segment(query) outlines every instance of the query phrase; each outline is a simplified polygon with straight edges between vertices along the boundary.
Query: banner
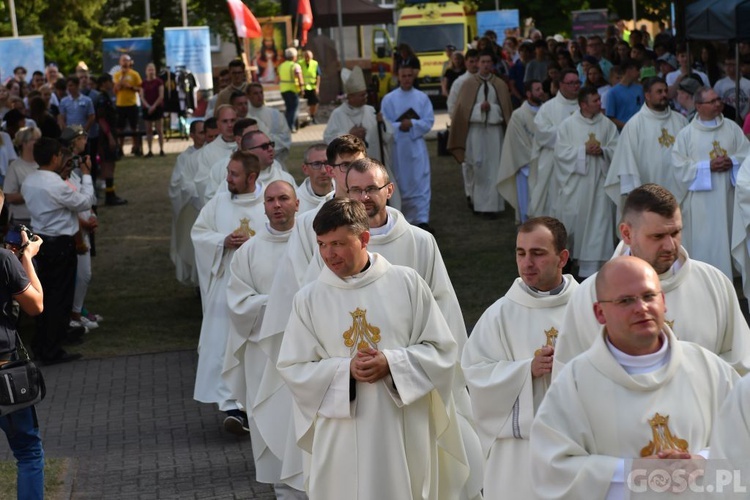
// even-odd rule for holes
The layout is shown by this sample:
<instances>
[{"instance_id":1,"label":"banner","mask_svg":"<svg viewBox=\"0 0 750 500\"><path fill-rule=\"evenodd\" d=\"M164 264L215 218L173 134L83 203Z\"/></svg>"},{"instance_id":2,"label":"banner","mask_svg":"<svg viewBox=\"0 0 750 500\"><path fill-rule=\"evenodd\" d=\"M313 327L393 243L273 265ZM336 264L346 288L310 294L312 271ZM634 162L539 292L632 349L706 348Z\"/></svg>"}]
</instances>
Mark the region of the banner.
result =
<instances>
[{"instance_id":1,"label":"banner","mask_svg":"<svg viewBox=\"0 0 750 500\"><path fill-rule=\"evenodd\" d=\"M572 11L572 38L574 39L579 36L590 36L595 35L604 36L608 23L608 9L597 9L593 10Z\"/></svg>"},{"instance_id":2,"label":"banner","mask_svg":"<svg viewBox=\"0 0 750 500\"><path fill-rule=\"evenodd\" d=\"M516 9L506 9L504 10L477 12L477 20L478 34L481 38L487 30L493 30L497 35L497 43L501 47L506 37L511 36L520 37L519 11Z\"/></svg>"},{"instance_id":3,"label":"banner","mask_svg":"<svg viewBox=\"0 0 750 500\"><path fill-rule=\"evenodd\" d=\"M201 89L208 89L213 88L213 84L209 28L205 26L182 28L184 27L164 28L166 63L169 69L174 72L178 67L183 67L192 73Z\"/></svg>"},{"instance_id":4,"label":"banner","mask_svg":"<svg viewBox=\"0 0 750 500\"><path fill-rule=\"evenodd\" d=\"M103 59L103 71L112 75L119 70L119 59L121 55L128 54L133 60L133 69L139 73L142 78L144 77L146 65L153 61L152 50L152 43L151 38L126 38L122 39L103 39L102 43Z\"/></svg>"},{"instance_id":5,"label":"banner","mask_svg":"<svg viewBox=\"0 0 750 500\"><path fill-rule=\"evenodd\" d=\"M19 66L23 66L27 71L26 79L29 81L34 71L40 71L44 72L45 66L43 42L43 35L36 35L34 36L25 36L14 38L0 38L0 75L0 83L5 83L9 78L13 77L13 69Z\"/></svg>"},{"instance_id":6,"label":"banner","mask_svg":"<svg viewBox=\"0 0 750 500\"><path fill-rule=\"evenodd\" d=\"M250 54L254 65L258 67L258 74L260 83L275 83L276 69L284 60L284 50L292 45L291 16L281 16L279 17L261 18L257 19L261 25L262 37L251 39Z\"/></svg>"}]
</instances>

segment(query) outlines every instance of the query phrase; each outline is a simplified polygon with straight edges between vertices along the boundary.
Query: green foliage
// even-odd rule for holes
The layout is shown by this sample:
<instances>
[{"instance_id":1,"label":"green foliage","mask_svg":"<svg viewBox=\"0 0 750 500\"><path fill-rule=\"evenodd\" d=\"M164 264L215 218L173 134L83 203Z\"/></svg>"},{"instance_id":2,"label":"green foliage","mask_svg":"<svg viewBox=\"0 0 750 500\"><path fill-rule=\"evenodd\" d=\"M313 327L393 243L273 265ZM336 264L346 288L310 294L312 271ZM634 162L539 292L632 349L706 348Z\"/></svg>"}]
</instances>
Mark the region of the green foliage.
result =
<instances>
[{"instance_id":1,"label":"green foliage","mask_svg":"<svg viewBox=\"0 0 750 500\"><path fill-rule=\"evenodd\" d=\"M282 14L281 4L276 0L246 0L245 2L256 17L269 17L278 16Z\"/></svg>"}]
</instances>

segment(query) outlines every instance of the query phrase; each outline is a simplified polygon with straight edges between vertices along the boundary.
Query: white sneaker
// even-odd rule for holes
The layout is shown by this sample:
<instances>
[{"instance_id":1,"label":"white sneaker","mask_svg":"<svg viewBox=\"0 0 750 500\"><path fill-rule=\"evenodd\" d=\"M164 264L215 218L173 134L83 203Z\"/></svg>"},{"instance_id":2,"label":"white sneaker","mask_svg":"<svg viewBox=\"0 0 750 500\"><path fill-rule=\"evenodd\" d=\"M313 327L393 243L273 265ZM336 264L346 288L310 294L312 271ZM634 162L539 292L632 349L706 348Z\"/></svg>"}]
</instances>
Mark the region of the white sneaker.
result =
<instances>
[{"instance_id":1,"label":"white sneaker","mask_svg":"<svg viewBox=\"0 0 750 500\"><path fill-rule=\"evenodd\" d=\"M98 322L90 320L84 316L82 316L80 320L81 325L88 328L90 330L98 328L99 326Z\"/></svg>"}]
</instances>

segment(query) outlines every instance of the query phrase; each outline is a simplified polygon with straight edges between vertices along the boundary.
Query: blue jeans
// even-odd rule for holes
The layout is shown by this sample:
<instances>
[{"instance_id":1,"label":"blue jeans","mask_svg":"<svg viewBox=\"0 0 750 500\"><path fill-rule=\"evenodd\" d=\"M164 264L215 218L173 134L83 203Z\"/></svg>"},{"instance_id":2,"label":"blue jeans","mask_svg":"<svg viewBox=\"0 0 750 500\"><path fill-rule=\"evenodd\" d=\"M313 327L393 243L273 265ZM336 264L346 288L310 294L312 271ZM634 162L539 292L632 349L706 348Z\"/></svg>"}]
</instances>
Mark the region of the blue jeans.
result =
<instances>
[{"instance_id":1,"label":"blue jeans","mask_svg":"<svg viewBox=\"0 0 750 500\"><path fill-rule=\"evenodd\" d=\"M18 472L17 477L17 485L18 499L29 500L44 499L44 454L34 407L33 406L15 412L7 416L0 417L0 427L5 433L9 444L17 461Z\"/></svg>"},{"instance_id":2,"label":"blue jeans","mask_svg":"<svg viewBox=\"0 0 750 500\"><path fill-rule=\"evenodd\" d=\"M296 116L298 111L299 105L299 95L294 92L283 92L281 95L284 101L285 105L285 117L290 130L294 130L295 128Z\"/></svg>"}]
</instances>

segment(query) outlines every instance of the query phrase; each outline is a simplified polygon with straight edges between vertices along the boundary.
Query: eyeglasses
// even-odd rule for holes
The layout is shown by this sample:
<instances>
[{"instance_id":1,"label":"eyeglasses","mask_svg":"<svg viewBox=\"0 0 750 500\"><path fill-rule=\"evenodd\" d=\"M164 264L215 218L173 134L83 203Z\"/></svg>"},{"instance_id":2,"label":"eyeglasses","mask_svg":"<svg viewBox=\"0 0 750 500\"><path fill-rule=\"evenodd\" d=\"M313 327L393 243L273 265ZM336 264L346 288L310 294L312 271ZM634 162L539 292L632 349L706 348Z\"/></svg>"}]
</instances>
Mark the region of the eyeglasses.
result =
<instances>
[{"instance_id":1,"label":"eyeglasses","mask_svg":"<svg viewBox=\"0 0 750 500\"><path fill-rule=\"evenodd\" d=\"M390 181L384 185L380 187L374 186L370 186L364 189L356 187L350 188L346 192L351 195L360 196L364 194L369 197L373 195L391 184Z\"/></svg>"},{"instance_id":2,"label":"eyeglasses","mask_svg":"<svg viewBox=\"0 0 750 500\"><path fill-rule=\"evenodd\" d=\"M640 301L646 304L652 303L661 295L661 291L657 292L648 292L642 295L638 296L628 296L610 300L599 300L596 302L603 303L611 303L619 307L623 308L627 308L635 304Z\"/></svg>"},{"instance_id":3,"label":"eyeglasses","mask_svg":"<svg viewBox=\"0 0 750 500\"><path fill-rule=\"evenodd\" d=\"M713 105L717 104L721 102L721 99L717 97L718 98L712 99L712 100L699 103L695 103L698 104L708 104Z\"/></svg>"},{"instance_id":4,"label":"eyeglasses","mask_svg":"<svg viewBox=\"0 0 750 500\"><path fill-rule=\"evenodd\" d=\"M569 85L576 85L580 86L581 84L582 83L578 80L574 80L576 81L565 81L561 82L562 84Z\"/></svg>"},{"instance_id":5,"label":"eyeglasses","mask_svg":"<svg viewBox=\"0 0 750 500\"><path fill-rule=\"evenodd\" d=\"M327 163L323 161L314 161L316 162L304 163L309 166L314 170L318 170L325 166Z\"/></svg>"},{"instance_id":6,"label":"eyeglasses","mask_svg":"<svg viewBox=\"0 0 750 500\"><path fill-rule=\"evenodd\" d=\"M340 171L345 173L349 167L353 162L351 161L345 161L338 164L330 164L332 167L341 169L340 170Z\"/></svg>"},{"instance_id":7,"label":"eyeglasses","mask_svg":"<svg viewBox=\"0 0 750 500\"><path fill-rule=\"evenodd\" d=\"M260 148L261 149L265 151L267 151L270 147L270 149L274 149L275 147L275 143L274 141L270 141L253 147L247 148L247 150L251 150Z\"/></svg>"}]
</instances>

